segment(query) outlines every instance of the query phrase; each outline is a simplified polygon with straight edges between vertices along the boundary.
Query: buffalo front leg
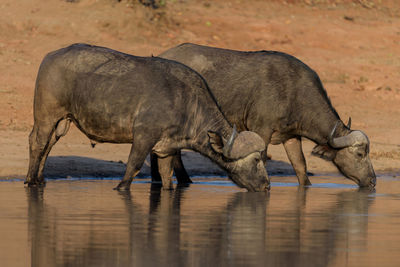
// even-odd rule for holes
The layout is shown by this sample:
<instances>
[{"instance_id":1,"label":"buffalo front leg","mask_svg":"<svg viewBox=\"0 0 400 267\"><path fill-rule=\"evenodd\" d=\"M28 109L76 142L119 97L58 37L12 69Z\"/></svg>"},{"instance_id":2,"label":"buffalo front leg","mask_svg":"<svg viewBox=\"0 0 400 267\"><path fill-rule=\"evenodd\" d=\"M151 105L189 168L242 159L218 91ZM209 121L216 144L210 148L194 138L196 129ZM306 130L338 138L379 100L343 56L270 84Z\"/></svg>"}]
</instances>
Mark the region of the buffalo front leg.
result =
<instances>
[{"instance_id":1,"label":"buffalo front leg","mask_svg":"<svg viewBox=\"0 0 400 267\"><path fill-rule=\"evenodd\" d=\"M184 167L181 156L181 152L179 150L176 155L174 157L173 163L173 168L178 184L187 184L192 183L192 182ZM152 182L161 182L162 178L160 174L160 168L163 168L162 164L164 164L163 161L158 161L159 157L156 153L152 153L150 154L151 164L151 170ZM168 168L168 166L165 167Z\"/></svg>"},{"instance_id":2,"label":"buffalo front leg","mask_svg":"<svg viewBox=\"0 0 400 267\"><path fill-rule=\"evenodd\" d=\"M189 176L183 164L182 159L181 153L180 149L176 155L175 154L174 165L174 170L176 178L179 184L185 184L192 183L192 181Z\"/></svg>"},{"instance_id":3,"label":"buffalo front leg","mask_svg":"<svg viewBox=\"0 0 400 267\"><path fill-rule=\"evenodd\" d=\"M130 186L134 177L139 173L148 153L149 153L153 145L146 143L141 143L137 141L134 141L131 147L131 150L128 158L126 170L124 175L121 181L118 186L113 189L118 190L130 190Z\"/></svg>"},{"instance_id":4,"label":"buffalo front leg","mask_svg":"<svg viewBox=\"0 0 400 267\"><path fill-rule=\"evenodd\" d=\"M159 157L158 156L158 161L159 171L162 181L162 185L164 190L172 190L173 188L172 180L174 161L174 156L168 156L163 158Z\"/></svg>"},{"instance_id":5,"label":"buffalo front leg","mask_svg":"<svg viewBox=\"0 0 400 267\"><path fill-rule=\"evenodd\" d=\"M295 171L300 185L311 185L311 183L307 175L306 164L306 163L302 149L301 141L301 137L297 137L286 140L283 144L285 149L288 157Z\"/></svg>"}]
</instances>

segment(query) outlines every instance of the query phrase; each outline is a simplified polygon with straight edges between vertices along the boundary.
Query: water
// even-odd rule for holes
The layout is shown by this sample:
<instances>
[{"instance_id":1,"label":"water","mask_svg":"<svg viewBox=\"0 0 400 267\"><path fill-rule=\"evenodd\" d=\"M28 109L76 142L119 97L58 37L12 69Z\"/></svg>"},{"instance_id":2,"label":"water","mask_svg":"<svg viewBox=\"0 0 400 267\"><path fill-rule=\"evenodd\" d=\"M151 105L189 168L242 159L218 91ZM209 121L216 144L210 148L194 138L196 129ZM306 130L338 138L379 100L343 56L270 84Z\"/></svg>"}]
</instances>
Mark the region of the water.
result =
<instances>
[{"instance_id":1,"label":"water","mask_svg":"<svg viewBox=\"0 0 400 267\"><path fill-rule=\"evenodd\" d=\"M247 193L223 179L196 179L193 185L171 191L164 191L151 185L147 180L134 183L130 193L111 190L118 182L114 180L63 180L49 181L44 190L24 188L22 181L0 182L0 266L227 266L400 266L400 180L379 177L376 192L364 191L341 178L326 178L312 177L313 186L305 189L297 187L292 178L273 178L271 193Z\"/></svg>"}]
</instances>

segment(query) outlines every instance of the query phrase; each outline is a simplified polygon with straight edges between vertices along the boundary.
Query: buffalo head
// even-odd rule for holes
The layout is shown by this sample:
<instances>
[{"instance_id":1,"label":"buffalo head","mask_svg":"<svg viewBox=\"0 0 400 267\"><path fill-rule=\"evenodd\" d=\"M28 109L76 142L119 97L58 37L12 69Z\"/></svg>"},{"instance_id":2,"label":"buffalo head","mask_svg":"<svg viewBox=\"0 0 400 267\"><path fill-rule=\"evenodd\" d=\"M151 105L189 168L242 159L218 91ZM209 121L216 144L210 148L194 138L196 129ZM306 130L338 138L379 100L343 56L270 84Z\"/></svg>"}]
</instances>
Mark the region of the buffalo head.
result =
<instances>
[{"instance_id":1,"label":"buffalo head","mask_svg":"<svg viewBox=\"0 0 400 267\"><path fill-rule=\"evenodd\" d=\"M328 142L329 146L317 146L313 149L313 153L327 160L331 160L338 168L343 175L357 183L361 187L368 187L373 188L376 183L376 176L371 162L369 156L369 149L370 143L368 138L362 131L356 130L350 131L347 135L334 138L337 127L341 122L339 120L332 131ZM350 124L346 127L350 130Z\"/></svg>"},{"instance_id":2,"label":"buffalo head","mask_svg":"<svg viewBox=\"0 0 400 267\"><path fill-rule=\"evenodd\" d=\"M270 187L268 176L260 153L265 150L265 143L260 136L253 132L245 131L238 134L235 127L227 141L217 133L208 131L209 143L214 152L222 155L226 169L231 180L240 187L244 187L250 191L267 191Z\"/></svg>"}]
</instances>

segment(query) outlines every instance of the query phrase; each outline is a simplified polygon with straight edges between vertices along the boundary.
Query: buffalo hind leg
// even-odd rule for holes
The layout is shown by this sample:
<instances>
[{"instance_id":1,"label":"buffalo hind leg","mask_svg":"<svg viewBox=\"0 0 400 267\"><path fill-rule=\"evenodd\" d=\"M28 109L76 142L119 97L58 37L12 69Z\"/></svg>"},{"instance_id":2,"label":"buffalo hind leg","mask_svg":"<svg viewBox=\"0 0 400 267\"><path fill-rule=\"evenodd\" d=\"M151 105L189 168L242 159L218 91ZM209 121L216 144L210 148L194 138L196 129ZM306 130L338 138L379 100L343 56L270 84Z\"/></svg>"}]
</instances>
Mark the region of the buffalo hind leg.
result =
<instances>
[{"instance_id":1,"label":"buffalo hind leg","mask_svg":"<svg viewBox=\"0 0 400 267\"><path fill-rule=\"evenodd\" d=\"M39 173L40 166L42 161L45 156L50 144L53 135L55 130L56 122L42 121L35 121L35 123L31 133L29 137L29 163L28 172L25 180L25 184L29 186L40 186L44 185L44 180L38 177Z\"/></svg>"},{"instance_id":2,"label":"buffalo hind leg","mask_svg":"<svg viewBox=\"0 0 400 267\"><path fill-rule=\"evenodd\" d=\"M150 154L151 170L151 174L153 184L154 183L158 183L162 181L161 176L159 170L158 159L158 155L152 152Z\"/></svg>"},{"instance_id":3,"label":"buffalo hind leg","mask_svg":"<svg viewBox=\"0 0 400 267\"><path fill-rule=\"evenodd\" d=\"M52 148L56 143L62 136L65 136L69 129L70 125L70 119L62 119L62 120L58 122L55 130L52 134L48 145L40 162L38 172L38 177L39 183L45 183L43 175L44 167L49 154Z\"/></svg>"},{"instance_id":4,"label":"buffalo hind leg","mask_svg":"<svg viewBox=\"0 0 400 267\"><path fill-rule=\"evenodd\" d=\"M28 172L25 182L29 186L43 186L45 183L43 176L43 171L47 157L51 149L57 141L61 136L65 135L68 130L70 121L67 119L58 122L58 124L56 119L55 122L36 122L31 133L29 138L30 152Z\"/></svg>"},{"instance_id":5,"label":"buffalo hind leg","mask_svg":"<svg viewBox=\"0 0 400 267\"><path fill-rule=\"evenodd\" d=\"M192 181L189 176L183 164L181 155L181 151L179 150L175 156L174 163L174 170L175 174L178 184L187 184L192 183Z\"/></svg>"},{"instance_id":6,"label":"buffalo hind leg","mask_svg":"<svg viewBox=\"0 0 400 267\"><path fill-rule=\"evenodd\" d=\"M28 185L29 187L33 186L37 186L41 185L38 179L38 171L40 162L43 156L46 145L48 142L49 136L51 133L49 130L46 134L35 124L30 134L29 139L29 163L28 172L24 183Z\"/></svg>"},{"instance_id":7,"label":"buffalo hind leg","mask_svg":"<svg viewBox=\"0 0 400 267\"><path fill-rule=\"evenodd\" d=\"M302 149L301 141L301 137L297 137L286 140L283 144L285 149L288 157L295 171L300 185L311 185L311 183L307 175L306 164L306 163Z\"/></svg>"}]
</instances>

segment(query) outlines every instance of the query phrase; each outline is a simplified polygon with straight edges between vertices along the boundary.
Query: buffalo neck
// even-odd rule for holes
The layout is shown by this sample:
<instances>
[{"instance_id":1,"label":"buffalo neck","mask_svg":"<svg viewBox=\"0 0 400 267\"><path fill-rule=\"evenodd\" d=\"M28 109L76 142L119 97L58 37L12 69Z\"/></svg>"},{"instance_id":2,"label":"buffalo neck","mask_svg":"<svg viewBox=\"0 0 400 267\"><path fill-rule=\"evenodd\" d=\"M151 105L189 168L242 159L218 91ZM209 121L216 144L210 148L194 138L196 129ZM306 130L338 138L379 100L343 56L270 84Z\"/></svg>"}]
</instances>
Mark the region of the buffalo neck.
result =
<instances>
[{"instance_id":1,"label":"buffalo neck","mask_svg":"<svg viewBox=\"0 0 400 267\"><path fill-rule=\"evenodd\" d=\"M336 129L333 137L338 137L347 135L350 131L344 124L340 119L336 111L327 109L325 112L314 113L316 114L308 114L307 118L303 119L303 122L299 130L299 135L306 137L312 140L318 144L323 145L328 144L330 136L336 125Z\"/></svg>"},{"instance_id":2,"label":"buffalo neck","mask_svg":"<svg viewBox=\"0 0 400 267\"><path fill-rule=\"evenodd\" d=\"M211 131L217 133L221 136L227 141L233 129L225 118L219 111L212 116L205 119L201 125L198 131L196 131L196 135L191 137L191 140L189 144L189 148L207 157L218 165L226 171L230 170L230 166L229 162L225 160L222 154L214 151L211 147L209 141L208 131Z\"/></svg>"}]
</instances>

